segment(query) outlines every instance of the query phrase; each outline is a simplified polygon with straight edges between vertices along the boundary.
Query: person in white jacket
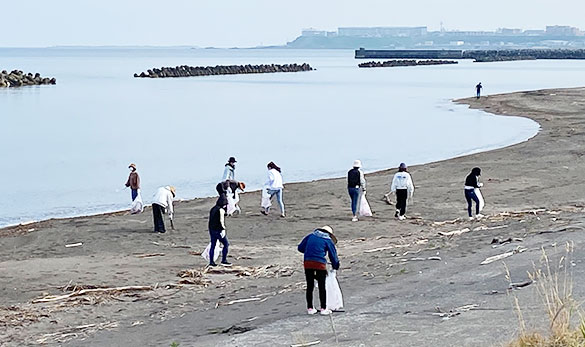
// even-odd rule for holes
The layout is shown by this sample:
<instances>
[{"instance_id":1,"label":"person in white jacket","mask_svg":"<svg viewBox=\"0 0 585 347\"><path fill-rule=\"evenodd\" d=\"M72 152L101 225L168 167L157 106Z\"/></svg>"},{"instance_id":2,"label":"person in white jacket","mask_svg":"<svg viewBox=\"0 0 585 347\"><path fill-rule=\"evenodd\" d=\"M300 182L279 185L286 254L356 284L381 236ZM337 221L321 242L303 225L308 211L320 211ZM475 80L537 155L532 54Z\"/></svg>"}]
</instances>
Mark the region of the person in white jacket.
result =
<instances>
[{"instance_id":1,"label":"person in white jacket","mask_svg":"<svg viewBox=\"0 0 585 347\"><path fill-rule=\"evenodd\" d=\"M164 233L166 232L163 217L163 212L167 211L170 219L172 220L174 211L173 208L173 199L176 194L176 189L172 186L159 187L154 196L152 206L154 222L154 232Z\"/></svg>"},{"instance_id":2,"label":"person in white jacket","mask_svg":"<svg viewBox=\"0 0 585 347\"><path fill-rule=\"evenodd\" d=\"M276 195L280 209L282 219L285 217L285 208L283 200L283 179L281 173L281 169L273 162L267 163L268 173L268 180L265 184L263 189L265 189L270 199ZM269 214L270 206L265 206L267 207L262 207L261 214L267 215Z\"/></svg>"},{"instance_id":3,"label":"person in white jacket","mask_svg":"<svg viewBox=\"0 0 585 347\"><path fill-rule=\"evenodd\" d=\"M392 181L390 193L396 192L396 211L395 216L401 220L405 219L406 208L407 204L407 199L412 197L414 192L414 185L411 177L407 170L407 167L405 163L401 163L398 170L399 170L394 176Z\"/></svg>"}]
</instances>

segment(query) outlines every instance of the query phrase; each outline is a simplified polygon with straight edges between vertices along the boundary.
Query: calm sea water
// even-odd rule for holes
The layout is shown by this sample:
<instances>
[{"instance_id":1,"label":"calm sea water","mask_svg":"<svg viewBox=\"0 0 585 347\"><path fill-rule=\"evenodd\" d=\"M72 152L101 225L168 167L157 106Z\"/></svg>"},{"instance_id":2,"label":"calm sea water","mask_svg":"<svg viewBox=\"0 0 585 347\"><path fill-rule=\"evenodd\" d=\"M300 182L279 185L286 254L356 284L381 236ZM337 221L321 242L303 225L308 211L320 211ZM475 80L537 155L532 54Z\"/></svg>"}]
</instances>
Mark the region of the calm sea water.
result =
<instances>
[{"instance_id":1,"label":"calm sea water","mask_svg":"<svg viewBox=\"0 0 585 347\"><path fill-rule=\"evenodd\" d=\"M585 61L535 61L480 64L462 61L459 65L376 69L358 69L352 51L324 50L210 50L178 49L54 49L0 49L0 69L19 69L57 78L58 85L0 90L0 149L1 155L0 226L32 220L88 214L129 208L130 192L123 189L130 161L137 164L141 175L143 199L148 203L157 186L172 184L177 187L179 199L211 195L221 176L226 159L232 155L238 158L237 178L258 189L266 178L266 162L274 161L282 167L285 183L344 175L354 159L362 159L366 172L396 166L402 161L414 165L522 142L536 134L539 125L527 119L495 116L452 104L450 99L472 96L476 82L483 81L485 94L542 88L580 86L585 78ZM160 66L283 63L311 63L317 70L312 72L169 79L134 79L133 73Z\"/></svg>"}]
</instances>

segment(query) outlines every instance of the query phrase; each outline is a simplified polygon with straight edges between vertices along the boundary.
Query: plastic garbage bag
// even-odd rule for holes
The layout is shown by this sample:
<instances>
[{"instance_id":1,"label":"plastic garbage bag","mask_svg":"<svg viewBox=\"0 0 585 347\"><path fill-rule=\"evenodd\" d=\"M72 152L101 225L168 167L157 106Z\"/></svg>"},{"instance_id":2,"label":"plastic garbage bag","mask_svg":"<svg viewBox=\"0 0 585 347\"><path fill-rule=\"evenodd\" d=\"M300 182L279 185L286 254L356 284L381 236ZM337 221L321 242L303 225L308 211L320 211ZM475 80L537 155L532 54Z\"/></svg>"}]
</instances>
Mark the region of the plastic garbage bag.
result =
<instances>
[{"instance_id":1,"label":"plastic garbage bag","mask_svg":"<svg viewBox=\"0 0 585 347\"><path fill-rule=\"evenodd\" d=\"M231 215L236 211L238 210L237 205L239 201L239 195L237 191L234 194L231 189L232 188L228 188L227 195L226 194L228 204L227 205L227 215Z\"/></svg>"},{"instance_id":2,"label":"plastic garbage bag","mask_svg":"<svg viewBox=\"0 0 585 347\"><path fill-rule=\"evenodd\" d=\"M131 204L130 210L131 214L135 214L142 213L144 209L144 205L142 200L140 190L137 191L137 195L136 197Z\"/></svg>"},{"instance_id":3,"label":"plastic garbage bag","mask_svg":"<svg viewBox=\"0 0 585 347\"><path fill-rule=\"evenodd\" d=\"M481 192L479 188L475 188L474 191L477 197L478 197L479 203L479 209L480 213L483 209L485 204L485 202Z\"/></svg>"},{"instance_id":4,"label":"plastic garbage bag","mask_svg":"<svg viewBox=\"0 0 585 347\"><path fill-rule=\"evenodd\" d=\"M359 208L358 212L360 216L372 216L372 212L368 202L367 201L365 194L366 193L363 193L360 198L359 204Z\"/></svg>"},{"instance_id":5,"label":"plastic garbage bag","mask_svg":"<svg viewBox=\"0 0 585 347\"><path fill-rule=\"evenodd\" d=\"M268 190L265 186L264 188L263 186L262 193L261 207L266 209L267 208L271 207L272 203L271 205L270 193L269 195Z\"/></svg>"},{"instance_id":6,"label":"plastic garbage bag","mask_svg":"<svg viewBox=\"0 0 585 347\"><path fill-rule=\"evenodd\" d=\"M326 279L326 302L327 308L333 311L341 310L343 307L343 298L341 290L337 279L335 270L330 270Z\"/></svg>"},{"instance_id":7,"label":"plastic garbage bag","mask_svg":"<svg viewBox=\"0 0 585 347\"><path fill-rule=\"evenodd\" d=\"M217 241L216 246L214 250L214 262L216 262L223 248L223 244L219 241ZM209 260L209 254L211 247L211 242L209 242L207 246L201 255L207 262L211 262Z\"/></svg>"}]
</instances>

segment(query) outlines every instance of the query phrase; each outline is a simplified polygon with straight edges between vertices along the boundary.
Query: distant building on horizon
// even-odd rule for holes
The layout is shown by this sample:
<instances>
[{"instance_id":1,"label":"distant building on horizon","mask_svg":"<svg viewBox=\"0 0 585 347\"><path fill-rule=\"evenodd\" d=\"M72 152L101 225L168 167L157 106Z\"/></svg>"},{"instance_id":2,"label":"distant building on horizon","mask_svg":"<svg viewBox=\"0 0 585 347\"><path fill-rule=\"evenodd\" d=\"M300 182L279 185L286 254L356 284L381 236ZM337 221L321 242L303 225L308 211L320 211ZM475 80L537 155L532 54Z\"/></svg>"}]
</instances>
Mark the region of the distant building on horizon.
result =
<instances>
[{"instance_id":1,"label":"distant building on horizon","mask_svg":"<svg viewBox=\"0 0 585 347\"><path fill-rule=\"evenodd\" d=\"M546 35L555 36L582 36L583 34L579 28L568 26L563 26L555 25L553 26L546 26Z\"/></svg>"},{"instance_id":2,"label":"distant building on horizon","mask_svg":"<svg viewBox=\"0 0 585 347\"><path fill-rule=\"evenodd\" d=\"M372 37L376 38L393 37L418 37L427 35L427 29L426 25L421 27L342 27L338 28L338 36L349 37Z\"/></svg>"}]
</instances>

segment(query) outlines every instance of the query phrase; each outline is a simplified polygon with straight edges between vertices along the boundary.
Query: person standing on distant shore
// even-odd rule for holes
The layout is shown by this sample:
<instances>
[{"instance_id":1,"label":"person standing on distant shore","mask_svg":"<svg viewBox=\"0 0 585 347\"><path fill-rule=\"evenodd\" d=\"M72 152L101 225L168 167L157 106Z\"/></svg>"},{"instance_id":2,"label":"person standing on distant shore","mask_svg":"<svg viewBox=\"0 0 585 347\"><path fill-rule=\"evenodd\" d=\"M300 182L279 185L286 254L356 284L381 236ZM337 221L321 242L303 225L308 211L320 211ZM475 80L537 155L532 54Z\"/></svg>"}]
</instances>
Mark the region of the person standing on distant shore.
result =
<instances>
[{"instance_id":1,"label":"person standing on distant shore","mask_svg":"<svg viewBox=\"0 0 585 347\"><path fill-rule=\"evenodd\" d=\"M173 199L176 194L176 189L172 186L166 186L164 187L160 187L155 194L152 205L154 224L154 232L164 233L166 232L163 218L163 214L167 211L170 219L173 220Z\"/></svg>"},{"instance_id":2,"label":"person standing on distant shore","mask_svg":"<svg viewBox=\"0 0 585 347\"><path fill-rule=\"evenodd\" d=\"M267 164L268 172L268 180L265 184L263 189L266 189L268 195L271 200L276 194L277 201L279 205L282 218L285 218L285 208L283 200L283 179L281 173L281 168L271 161L271 162ZM261 213L265 215L269 215L270 206L262 207Z\"/></svg>"},{"instance_id":3,"label":"person standing on distant shore","mask_svg":"<svg viewBox=\"0 0 585 347\"><path fill-rule=\"evenodd\" d=\"M359 201L361 196L366 190L366 182L364 174L361 169L362 165L360 160L355 160L353 164L353 168L348 171L348 192L350 196L351 200L351 207L353 215L352 221L357 222L358 218L357 213L358 213Z\"/></svg>"},{"instance_id":4,"label":"person standing on distant shore","mask_svg":"<svg viewBox=\"0 0 585 347\"><path fill-rule=\"evenodd\" d=\"M131 171L125 186L131 188L131 197L133 202L136 198L138 194L138 190L140 189L140 178L136 170L136 165L132 162L128 167Z\"/></svg>"},{"instance_id":5,"label":"person standing on distant shore","mask_svg":"<svg viewBox=\"0 0 585 347\"><path fill-rule=\"evenodd\" d=\"M312 315L318 312L313 306L313 293L315 279L318 283L320 304L320 313L327 316L333 312L327 308L326 289L327 265L326 255L328 255L332 265L333 270L338 270L340 265L335 245L337 243L337 239L333 233L333 229L329 226L324 226L315 230L304 238L297 247L298 251L304 254L304 267L307 286L306 297L308 314Z\"/></svg>"},{"instance_id":6,"label":"person standing on distant shore","mask_svg":"<svg viewBox=\"0 0 585 347\"><path fill-rule=\"evenodd\" d=\"M483 87L480 81L476 86L475 89L476 87L476 98L479 99L480 97L481 91Z\"/></svg>"},{"instance_id":7,"label":"person standing on distant shore","mask_svg":"<svg viewBox=\"0 0 585 347\"><path fill-rule=\"evenodd\" d=\"M479 178L481 174L481 170L478 166L472 169L470 174L466 177L464 189L465 193L465 197L467 202L467 207L469 219L473 221L472 206L472 201L475 201L476 205L476 218L479 219L483 217L483 216L480 212L483 206L483 198L479 190L484 184L479 182Z\"/></svg>"},{"instance_id":8,"label":"person standing on distant shore","mask_svg":"<svg viewBox=\"0 0 585 347\"><path fill-rule=\"evenodd\" d=\"M208 226L211 241L211 245L209 253L209 266L214 267L218 265L214 261L214 254L217 242L218 241L223 244L221 265L226 266L230 266L232 265L227 259L229 243L227 237L225 223L225 217L227 205L227 200L224 196L220 196L215 205L210 211Z\"/></svg>"},{"instance_id":9,"label":"person standing on distant shore","mask_svg":"<svg viewBox=\"0 0 585 347\"><path fill-rule=\"evenodd\" d=\"M407 167L405 163L401 163L399 166L398 172L394 175L391 186L391 193L396 191L396 211L395 216L400 220L406 219L405 215L406 211L407 203L407 199L412 197L414 192L414 185L411 177L407 170Z\"/></svg>"},{"instance_id":10,"label":"person standing on distant shore","mask_svg":"<svg viewBox=\"0 0 585 347\"><path fill-rule=\"evenodd\" d=\"M235 157L230 157L225 165L224 174L223 172L222 182L228 180L235 180L235 165L236 161Z\"/></svg>"}]
</instances>

